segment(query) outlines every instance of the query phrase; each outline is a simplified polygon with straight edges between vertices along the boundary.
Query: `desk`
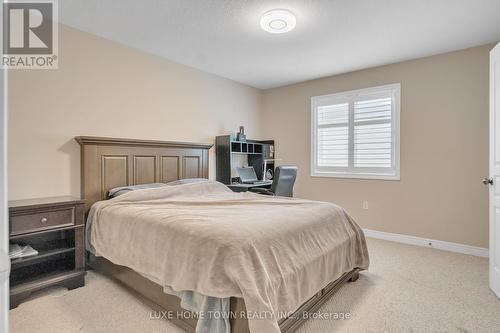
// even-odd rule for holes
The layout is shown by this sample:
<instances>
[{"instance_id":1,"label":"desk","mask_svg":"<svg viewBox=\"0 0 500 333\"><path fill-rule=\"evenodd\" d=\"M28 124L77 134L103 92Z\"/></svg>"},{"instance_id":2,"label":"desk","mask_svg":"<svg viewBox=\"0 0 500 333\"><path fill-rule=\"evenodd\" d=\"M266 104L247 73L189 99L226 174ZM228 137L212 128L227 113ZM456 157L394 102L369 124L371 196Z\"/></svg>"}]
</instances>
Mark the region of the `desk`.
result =
<instances>
[{"instance_id":1,"label":"desk","mask_svg":"<svg viewBox=\"0 0 500 333\"><path fill-rule=\"evenodd\" d=\"M231 135L216 136L216 145L215 149L216 157L216 180L224 184L231 184L234 177L238 176L236 172L236 167L253 166L258 179L264 179L263 174L264 160L276 159L275 152L274 140L252 140L248 139L244 142L234 140ZM266 163L267 170L264 170L264 174L269 170L274 172L274 161Z\"/></svg>"},{"instance_id":2,"label":"desk","mask_svg":"<svg viewBox=\"0 0 500 333\"><path fill-rule=\"evenodd\" d=\"M268 182L270 183L252 184L233 183L229 185L226 185L234 192L244 192L249 191L250 188L264 188L268 189L271 187L272 183L273 182Z\"/></svg>"}]
</instances>

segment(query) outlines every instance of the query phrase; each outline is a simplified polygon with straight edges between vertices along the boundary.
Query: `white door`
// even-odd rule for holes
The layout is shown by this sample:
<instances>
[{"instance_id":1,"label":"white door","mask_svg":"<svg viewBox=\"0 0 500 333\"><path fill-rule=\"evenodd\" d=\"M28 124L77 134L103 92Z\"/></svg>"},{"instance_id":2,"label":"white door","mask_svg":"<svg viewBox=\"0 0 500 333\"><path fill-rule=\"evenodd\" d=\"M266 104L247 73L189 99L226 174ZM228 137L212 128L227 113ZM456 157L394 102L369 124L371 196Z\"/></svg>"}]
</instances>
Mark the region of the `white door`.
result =
<instances>
[{"instance_id":1,"label":"white door","mask_svg":"<svg viewBox=\"0 0 500 333\"><path fill-rule=\"evenodd\" d=\"M490 245L489 253L490 261L490 287L499 298L500 296L500 43L490 52L490 158L490 167L489 165L490 178L483 181L490 186L490 218L490 227L489 231L490 235L489 241Z\"/></svg>"}]
</instances>

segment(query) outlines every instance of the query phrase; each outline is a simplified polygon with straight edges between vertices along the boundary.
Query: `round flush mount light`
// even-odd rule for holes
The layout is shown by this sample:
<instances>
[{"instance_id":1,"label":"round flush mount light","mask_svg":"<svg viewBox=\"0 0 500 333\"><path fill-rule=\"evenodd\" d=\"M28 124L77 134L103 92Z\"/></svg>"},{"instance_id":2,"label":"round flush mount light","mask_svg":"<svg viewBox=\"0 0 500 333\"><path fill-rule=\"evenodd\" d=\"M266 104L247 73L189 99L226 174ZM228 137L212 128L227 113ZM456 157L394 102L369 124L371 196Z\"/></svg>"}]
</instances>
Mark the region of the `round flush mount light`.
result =
<instances>
[{"instance_id":1,"label":"round flush mount light","mask_svg":"<svg viewBox=\"0 0 500 333\"><path fill-rule=\"evenodd\" d=\"M291 12L287 10L283 9L275 9L267 12L263 14L260 20L260 24L262 29L270 33L279 34L288 32L294 29L296 25L296 19L295 15Z\"/></svg>"}]
</instances>

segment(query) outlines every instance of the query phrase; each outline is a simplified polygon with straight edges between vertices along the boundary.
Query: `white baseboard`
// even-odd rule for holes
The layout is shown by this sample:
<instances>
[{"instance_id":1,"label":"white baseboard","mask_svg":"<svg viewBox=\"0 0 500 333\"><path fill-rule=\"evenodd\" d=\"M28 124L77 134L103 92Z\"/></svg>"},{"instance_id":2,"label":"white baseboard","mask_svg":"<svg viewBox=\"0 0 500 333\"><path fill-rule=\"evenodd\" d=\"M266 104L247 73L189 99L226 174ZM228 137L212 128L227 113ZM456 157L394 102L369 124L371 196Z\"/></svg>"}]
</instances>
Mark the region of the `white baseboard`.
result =
<instances>
[{"instance_id":1,"label":"white baseboard","mask_svg":"<svg viewBox=\"0 0 500 333\"><path fill-rule=\"evenodd\" d=\"M465 254L482 257L488 257L489 250L486 248L477 247L468 245L436 240L428 239L407 235L377 231L368 229L363 229L366 237L368 237L396 242L413 245L433 248L441 250Z\"/></svg>"}]
</instances>

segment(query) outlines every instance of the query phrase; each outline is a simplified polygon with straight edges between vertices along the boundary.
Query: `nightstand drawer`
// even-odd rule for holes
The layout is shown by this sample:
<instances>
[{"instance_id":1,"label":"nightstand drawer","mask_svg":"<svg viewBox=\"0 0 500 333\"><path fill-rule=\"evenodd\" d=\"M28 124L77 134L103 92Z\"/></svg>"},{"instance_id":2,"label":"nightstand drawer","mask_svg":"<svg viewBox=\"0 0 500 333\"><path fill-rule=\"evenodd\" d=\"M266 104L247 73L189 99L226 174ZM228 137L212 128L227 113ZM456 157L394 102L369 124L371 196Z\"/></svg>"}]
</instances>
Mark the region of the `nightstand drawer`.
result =
<instances>
[{"instance_id":1,"label":"nightstand drawer","mask_svg":"<svg viewBox=\"0 0 500 333\"><path fill-rule=\"evenodd\" d=\"M44 230L74 225L75 223L75 214L74 207L69 207L65 208L55 209L22 215L11 216L10 221L10 236L15 235Z\"/></svg>"}]
</instances>

